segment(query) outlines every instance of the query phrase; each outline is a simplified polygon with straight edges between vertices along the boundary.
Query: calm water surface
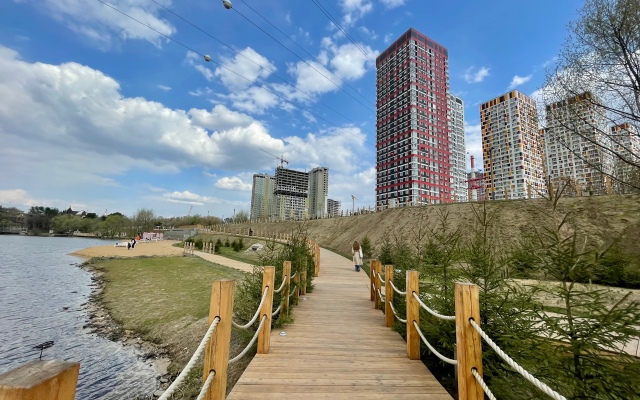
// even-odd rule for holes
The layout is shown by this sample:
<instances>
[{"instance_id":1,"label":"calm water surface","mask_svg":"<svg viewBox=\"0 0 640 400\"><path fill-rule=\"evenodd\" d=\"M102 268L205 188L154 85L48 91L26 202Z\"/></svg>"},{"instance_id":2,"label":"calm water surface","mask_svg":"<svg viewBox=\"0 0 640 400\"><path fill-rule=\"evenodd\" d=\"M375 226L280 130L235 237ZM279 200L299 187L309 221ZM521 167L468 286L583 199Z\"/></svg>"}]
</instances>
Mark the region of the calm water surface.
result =
<instances>
[{"instance_id":1,"label":"calm water surface","mask_svg":"<svg viewBox=\"0 0 640 400\"><path fill-rule=\"evenodd\" d=\"M34 345L51 340L55 341L54 346L44 351L43 359L57 359L80 362L80 373L76 396L77 400L110 399L129 399L138 396L147 396L155 390L157 373L149 363L145 363L134 350L93 334L82 328L86 323L88 315L81 305L87 302L91 291L91 274L77 267L83 260L67 254L83 248L111 243L95 239L34 237L10 235L0 235L0 374L39 357L39 351L31 349Z\"/></svg>"}]
</instances>

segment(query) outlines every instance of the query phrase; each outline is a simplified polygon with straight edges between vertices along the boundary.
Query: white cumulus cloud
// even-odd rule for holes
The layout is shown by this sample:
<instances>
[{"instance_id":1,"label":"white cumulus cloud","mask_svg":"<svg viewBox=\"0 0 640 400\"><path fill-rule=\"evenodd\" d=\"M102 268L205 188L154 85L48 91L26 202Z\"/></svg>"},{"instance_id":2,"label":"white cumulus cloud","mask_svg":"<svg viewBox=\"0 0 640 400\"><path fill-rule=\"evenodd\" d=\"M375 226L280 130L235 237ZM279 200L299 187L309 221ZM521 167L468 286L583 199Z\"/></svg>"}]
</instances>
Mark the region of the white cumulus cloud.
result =
<instances>
[{"instance_id":1,"label":"white cumulus cloud","mask_svg":"<svg viewBox=\"0 0 640 400\"><path fill-rule=\"evenodd\" d=\"M471 67L466 70L463 77L467 83L479 83L483 81L489 74L489 68L483 66L476 70L475 67Z\"/></svg>"},{"instance_id":2,"label":"white cumulus cloud","mask_svg":"<svg viewBox=\"0 0 640 400\"><path fill-rule=\"evenodd\" d=\"M532 77L532 75L528 75L523 77L516 75L515 75L512 80L509 86L509 89L512 89L525 83L529 81Z\"/></svg>"}]
</instances>

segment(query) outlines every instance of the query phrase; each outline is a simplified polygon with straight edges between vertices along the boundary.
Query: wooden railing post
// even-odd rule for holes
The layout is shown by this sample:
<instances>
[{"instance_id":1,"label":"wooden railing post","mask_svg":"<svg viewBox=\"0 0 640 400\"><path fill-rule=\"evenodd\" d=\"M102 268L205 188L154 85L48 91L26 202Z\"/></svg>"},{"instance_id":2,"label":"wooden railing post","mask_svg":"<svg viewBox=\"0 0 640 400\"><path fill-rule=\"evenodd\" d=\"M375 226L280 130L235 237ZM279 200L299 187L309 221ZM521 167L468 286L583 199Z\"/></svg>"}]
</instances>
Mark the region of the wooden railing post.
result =
<instances>
[{"instance_id":1,"label":"wooden railing post","mask_svg":"<svg viewBox=\"0 0 640 400\"><path fill-rule=\"evenodd\" d=\"M393 302L394 291L389 282L393 282L394 272L394 265L385 265L385 325L388 327L392 327L395 319L393 312L391 308L390 302Z\"/></svg>"},{"instance_id":2,"label":"wooden railing post","mask_svg":"<svg viewBox=\"0 0 640 400\"><path fill-rule=\"evenodd\" d=\"M294 294L294 305L298 306L300 291L300 280L301 272L297 272L294 278L295 288L293 296Z\"/></svg>"},{"instance_id":3,"label":"wooden railing post","mask_svg":"<svg viewBox=\"0 0 640 400\"><path fill-rule=\"evenodd\" d=\"M0 375L0 400L74 400L80 364L78 363L55 360L36 360Z\"/></svg>"},{"instance_id":4,"label":"wooden railing post","mask_svg":"<svg viewBox=\"0 0 640 400\"><path fill-rule=\"evenodd\" d=\"M370 275L369 273L370 281L369 287L370 291L370 301L374 301L376 296L374 287L375 287L374 281L375 271L376 260L371 258L370 263Z\"/></svg>"},{"instance_id":5,"label":"wooden railing post","mask_svg":"<svg viewBox=\"0 0 640 400\"><path fill-rule=\"evenodd\" d=\"M406 327L407 349L407 355L409 359L416 360L420 359L420 337L413 323L414 320L419 325L419 311L420 307L419 304L413 296L414 291L419 296L419 275L418 271L407 271L406 284Z\"/></svg>"},{"instance_id":6,"label":"wooden railing post","mask_svg":"<svg viewBox=\"0 0 640 400\"><path fill-rule=\"evenodd\" d=\"M282 315L289 315L289 301L290 303L289 297L290 287L291 265L291 261L284 261L283 266L283 278L286 282L283 288L281 296L283 300L282 310L281 311Z\"/></svg>"},{"instance_id":7,"label":"wooden railing post","mask_svg":"<svg viewBox=\"0 0 640 400\"><path fill-rule=\"evenodd\" d=\"M302 295L306 295L307 281L307 275L306 262L305 264L305 268L302 272L302 285L300 294Z\"/></svg>"},{"instance_id":8,"label":"wooden railing post","mask_svg":"<svg viewBox=\"0 0 640 400\"><path fill-rule=\"evenodd\" d=\"M478 374L482 375L482 359L481 338L478 332L473 328L469 322L472 317L479 326L480 322L479 290L477 285L466 283L455 283L455 294L456 338L458 385L459 400L480 400L484 399L484 394L482 389L472 374L472 369L475 368Z\"/></svg>"},{"instance_id":9,"label":"wooden railing post","mask_svg":"<svg viewBox=\"0 0 640 400\"><path fill-rule=\"evenodd\" d=\"M235 289L235 281L227 279L213 281L208 322L210 327L216 317L221 318L211 337L205 351L203 374L203 383L207 379L211 371L215 371L215 375L205 399L210 400L225 398L226 393L227 373L229 356L233 306Z\"/></svg>"},{"instance_id":10,"label":"wooden railing post","mask_svg":"<svg viewBox=\"0 0 640 400\"><path fill-rule=\"evenodd\" d=\"M374 278L375 291L375 295L374 308L376 309L380 309L381 301L381 294L380 290L381 286L381 280L380 276L382 268L382 263L378 260L376 260L376 266L375 264L376 271L375 280Z\"/></svg>"},{"instance_id":11,"label":"wooden railing post","mask_svg":"<svg viewBox=\"0 0 640 400\"><path fill-rule=\"evenodd\" d=\"M321 260L320 257L320 246L315 242L314 241L315 257L315 275L316 277L319 275L320 265Z\"/></svg>"},{"instance_id":12,"label":"wooden railing post","mask_svg":"<svg viewBox=\"0 0 640 400\"><path fill-rule=\"evenodd\" d=\"M272 307L273 303L275 267L271 266L265 266L263 272L263 278L262 293L264 293L265 288L269 286L269 292L263 304L260 314L260 322L264 316L266 316L266 320L258 336L258 343L257 354L266 354L269 352L272 314Z\"/></svg>"}]
</instances>

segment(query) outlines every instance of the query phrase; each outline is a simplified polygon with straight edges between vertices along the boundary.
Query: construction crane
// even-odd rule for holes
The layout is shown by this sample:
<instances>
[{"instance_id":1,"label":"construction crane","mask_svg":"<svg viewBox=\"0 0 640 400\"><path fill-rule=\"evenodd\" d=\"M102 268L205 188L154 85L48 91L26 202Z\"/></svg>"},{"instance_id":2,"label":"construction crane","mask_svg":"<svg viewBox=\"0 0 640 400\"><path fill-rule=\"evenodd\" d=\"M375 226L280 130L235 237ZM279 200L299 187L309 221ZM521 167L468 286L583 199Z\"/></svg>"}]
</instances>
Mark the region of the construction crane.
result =
<instances>
[{"instance_id":1,"label":"construction crane","mask_svg":"<svg viewBox=\"0 0 640 400\"><path fill-rule=\"evenodd\" d=\"M282 155L282 157L277 156L265 150L261 149L260 150L274 157L280 161L280 167L283 168L283 164L286 163L288 167L288 165L289 161L285 160Z\"/></svg>"},{"instance_id":2,"label":"construction crane","mask_svg":"<svg viewBox=\"0 0 640 400\"><path fill-rule=\"evenodd\" d=\"M355 202L356 199L359 199L353 195L351 195L352 201L352 215L354 214Z\"/></svg>"},{"instance_id":3,"label":"construction crane","mask_svg":"<svg viewBox=\"0 0 640 400\"><path fill-rule=\"evenodd\" d=\"M104 216L108 215L107 214L107 209L105 209L103 215Z\"/></svg>"},{"instance_id":4,"label":"construction crane","mask_svg":"<svg viewBox=\"0 0 640 400\"><path fill-rule=\"evenodd\" d=\"M186 216L190 216L193 206L194 205L191 205L189 211L188 210L188 215Z\"/></svg>"}]
</instances>

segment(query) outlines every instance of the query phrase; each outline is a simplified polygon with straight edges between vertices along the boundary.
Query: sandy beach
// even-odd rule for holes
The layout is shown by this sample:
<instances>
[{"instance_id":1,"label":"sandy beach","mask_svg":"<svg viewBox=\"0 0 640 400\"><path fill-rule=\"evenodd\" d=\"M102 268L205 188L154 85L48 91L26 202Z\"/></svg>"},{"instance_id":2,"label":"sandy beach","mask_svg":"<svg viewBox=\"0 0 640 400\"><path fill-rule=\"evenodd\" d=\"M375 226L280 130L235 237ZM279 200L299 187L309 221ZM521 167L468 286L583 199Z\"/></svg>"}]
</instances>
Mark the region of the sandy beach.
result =
<instances>
[{"instance_id":1,"label":"sandy beach","mask_svg":"<svg viewBox=\"0 0 640 400\"><path fill-rule=\"evenodd\" d=\"M91 247L77 251L70 254L87 259L95 257L124 257L122 258L145 256L178 256L183 254L183 249L178 247L172 246L179 241L166 240L155 242L137 242L134 248L129 250L125 247L114 247L114 244L120 240L114 239L109 245Z\"/></svg>"}]
</instances>

